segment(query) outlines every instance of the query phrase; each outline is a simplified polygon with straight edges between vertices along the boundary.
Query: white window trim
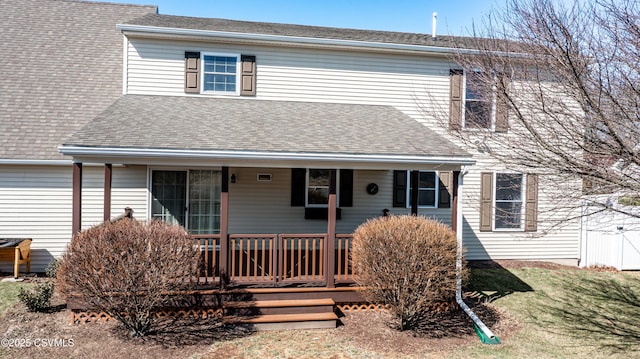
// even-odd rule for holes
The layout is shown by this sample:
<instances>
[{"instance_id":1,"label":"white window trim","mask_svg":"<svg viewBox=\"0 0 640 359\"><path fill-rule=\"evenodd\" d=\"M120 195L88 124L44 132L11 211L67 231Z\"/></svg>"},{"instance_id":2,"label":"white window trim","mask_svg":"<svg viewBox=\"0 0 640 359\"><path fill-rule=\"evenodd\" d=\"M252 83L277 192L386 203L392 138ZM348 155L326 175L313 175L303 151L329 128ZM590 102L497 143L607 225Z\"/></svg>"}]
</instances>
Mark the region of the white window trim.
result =
<instances>
[{"instance_id":1,"label":"white window trim","mask_svg":"<svg viewBox=\"0 0 640 359\"><path fill-rule=\"evenodd\" d=\"M186 184L185 217L185 229L189 229L189 215L188 209L190 205L189 193L190 189L189 177L192 170L203 170L222 171L221 167L183 167L162 166L158 167L147 167L147 221L150 222L153 220L152 205L153 200L152 185L152 175L154 171L182 171L187 173Z\"/></svg>"},{"instance_id":2,"label":"white window trim","mask_svg":"<svg viewBox=\"0 0 640 359\"><path fill-rule=\"evenodd\" d=\"M462 104L461 114L462 120L462 128L467 131L480 131L485 130L495 131L496 122L497 100L497 89L495 85L492 88L492 95L490 115L490 124L489 128L466 127L466 103L467 73L466 69L463 73ZM481 72L475 70L473 72Z\"/></svg>"},{"instance_id":3,"label":"white window trim","mask_svg":"<svg viewBox=\"0 0 640 359\"><path fill-rule=\"evenodd\" d=\"M493 172L492 214L492 230L496 232L525 232L525 220L526 212L525 214L526 192L526 175L520 172L504 171ZM520 228L496 228L496 202L497 198L496 194L497 184L497 174L518 174L522 175L521 190L521 209Z\"/></svg>"},{"instance_id":4,"label":"white window trim","mask_svg":"<svg viewBox=\"0 0 640 359\"><path fill-rule=\"evenodd\" d=\"M439 183L440 185L439 173L436 171L418 171L421 173L429 172L435 174L435 196L434 205L430 206L418 205L418 208L438 208L439 200ZM406 204L406 208L411 208L411 171L407 171L407 179Z\"/></svg>"},{"instance_id":5,"label":"white window trim","mask_svg":"<svg viewBox=\"0 0 640 359\"><path fill-rule=\"evenodd\" d=\"M228 53L206 52L202 52L200 62L201 60L200 78L201 84L200 88L201 94L229 96L240 96L241 78L241 54L237 53ZM205 56L211 56L236 57L236 81L235 92L219 91L209 90L205 90L204 82L205 70Z\"/></svg>"},{"instance_id":6,"label":"white window trim","mask_svg":"<svg viewBox=\"0 0 640 359\"><path fill-rule=\"evenodd\" d=\"M307 168L305 174L305 207L312 208L328 208L328 204L309 204L308 194L309 184L309 175L311 169L316 170L332 170L325 168ZM340 187L339 189L340 177L340 171L336 169L336 199L337 199L336 203L339 204L339 195Z\"/></svg>"}]
</instances>

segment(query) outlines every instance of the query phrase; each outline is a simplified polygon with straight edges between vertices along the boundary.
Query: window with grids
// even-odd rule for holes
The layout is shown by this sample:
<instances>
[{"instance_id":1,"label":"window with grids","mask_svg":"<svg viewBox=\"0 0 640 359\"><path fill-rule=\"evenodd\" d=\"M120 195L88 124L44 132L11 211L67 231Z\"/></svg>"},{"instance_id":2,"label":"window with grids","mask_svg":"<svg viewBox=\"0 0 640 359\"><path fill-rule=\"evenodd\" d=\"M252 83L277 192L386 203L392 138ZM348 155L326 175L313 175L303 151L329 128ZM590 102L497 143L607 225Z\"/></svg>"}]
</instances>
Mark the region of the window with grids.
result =
<instances>
[{"instance_id":1,"label":"window with grids","mask_svg":"<svg viewBox=\"0 0 640 359\"><path fill-rule=\"evenodd\" d=\"M235 55L205 55L203 57L203 91L211 93L219 93L234 94L238 93L238 84L239 56Z\"/></svg>"},{"instance_id":2,"label":"window with grids","mask_svg":"<svg viewBox=\"0 0 640 359\"><path fill-rule=\"evenodd\" d=\"M436 207L438 187L438 180L436 172L426 171L420 171L419 175L418 194L418 207ZM411 197L412 189L408 193L408 207L411 207L412 203L412 195ZM411 177L409 172L408 175L408 185L411 189Z\"/></svg>"}]
</instances>

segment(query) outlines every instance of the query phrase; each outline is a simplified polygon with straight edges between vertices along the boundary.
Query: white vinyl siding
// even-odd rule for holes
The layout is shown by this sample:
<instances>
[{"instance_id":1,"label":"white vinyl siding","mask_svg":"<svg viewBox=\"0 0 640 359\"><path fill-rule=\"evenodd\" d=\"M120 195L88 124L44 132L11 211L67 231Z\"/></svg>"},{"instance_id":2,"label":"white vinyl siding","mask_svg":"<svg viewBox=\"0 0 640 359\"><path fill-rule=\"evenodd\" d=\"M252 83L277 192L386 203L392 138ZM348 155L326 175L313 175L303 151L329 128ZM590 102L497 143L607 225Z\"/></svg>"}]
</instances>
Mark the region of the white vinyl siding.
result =
<instances>
[{"instance_id":1,"label":"white vinyl siding","mask_svg":"<svg viewBox=\"0 0 640 359\"><path fill-rule=\"evenodd\" d=\"M304 207L292 207L290 203L291 169L250 168L230 168L230 173L236 174L237 182L229 185L229 233L325 233L327 229L327 220L304 220ZM411 210L392 208L392 179L393 171L366 171L354 170L353 197L353 207L342 207L342 219L337 221L337 233L351 233L361 224L368 219L381 216L385 208L390 209L393 214L408 214ZM421 215L437 219L450 224L450 209L431 209L419 210ZM272 182L257 182L256 177L257 173L272 173ZM381 189L376 195L371 195L366 192L366 186L370 183L377 183Z\"/></svg>"},{"instance_id":2,"label":"white vinyl siding","mask_svg":"<svg viewBox=\"0 0 640 359\"><path fill-rule=\"evenodd\" d=\"M32 272L42 272L53 258L62 255L71 237L72 203L72 166L0 166L0 238L32 238ZM135 217L144 219L146 214L146 167L113 167L111 215L115 217L123 213L125 207L133 208ZM84 165L83 170L82 227L85 228L103 221L103 188L104 170L102 166L94 166ZM12 271L12 263L2 261L0 265L0 271ZM19 270L23 272L24 266Z\"/></svg>"},{"instance_id":3,"label":"white vinyl siding","mask_svg":"<svg viewBox=\"0 0 640 359\"><path fill-rule=\"evenodd\" d=\"M255 55L257 66L256 100L276 100L390 105L395 106L418 120L424 119L416 105L418 100L426 107L448 105L449 83L448 77L450 62L443 58L389 54L377 54L255 46L246 46L153 40L136 38L130 40L128 50L127 93L180 96L200 96L184 93L184 51L199 51L203 53L241 53Z\"/></svg>"},{"instance_id":4,"label":"white vinyl siding","mask_svg":"<svg viewBox=\"0 0 640 359\"><path fill-rule=\"evenodd\" d=\"M480 232L479 202L480 198L480 173L490 171L497 167L497 163L485 158L478 165L471 167L469 172L463 178L464 183L462 197L462 203L464 219L463 224L463 242L466 249L466 258L470 260L501 259L546 260L573 260L569 263L577 264L576 260L579 256L580 230L580 220L572 220L561 224L555 228L551 227L558 223L548 221L550 215L557 210L557 199L561 197L556 193L550 193L549 189L558 182L539 175L538 209L539 221L537 233L531 233L507 231ZM576 182L576 191L581 187ZM567 216L577 214L567 212Z\"/></svg>"},{"instance_id":5,"label":"white vinyl siding","mask_svg":"<svg viewBox=\"0 0 640 359\"><path fill-rule=\"evenodd\" d=\"M439 119L433 118L433 112L439 111L448 114L449 100L449 70L455 67L446 58L417 55L277 47L186 42L131 38L127 50L127 93L178 96L216 96L184 93L184 52L189 51L255 54L257 67L256 100L275 100L383 105L393 106L453 142L457 140L447 133L446 115ZM479 209L480 172L495 172L498 165L487 156L478 153L479 146L471 145L467 147L458 143L479 161L464 178L464 192L462 197L464 240L468 259L577 259L579 255L580 227L576 221L569 222L552 231L545 231L551 224L545 222L544 215L539 217L541 229L534 233L479 232ZM290 169L241 168L232 170L238 177L237 184L230 184L230 232L247 231L255 233L312 232L326 232L326 222L321 220L304 220L304 207L290 207ZM388 208L392 214L408 214L408 209L391 207L392 171L354 171L354 207L342 209L343 220L338 220L338 233L350 232L368 218L381 215L383 209ZM451 209L421 208L418 213L450 223ZM539 213L549 210L552 205L547 203L553 196L544 192L545 183L553 183L540 176ZM380 192L372 197L365 192L367 183L379 184ZM272 182L256 182L256 173L273 173Z\"/></svg>"}]
</instances>

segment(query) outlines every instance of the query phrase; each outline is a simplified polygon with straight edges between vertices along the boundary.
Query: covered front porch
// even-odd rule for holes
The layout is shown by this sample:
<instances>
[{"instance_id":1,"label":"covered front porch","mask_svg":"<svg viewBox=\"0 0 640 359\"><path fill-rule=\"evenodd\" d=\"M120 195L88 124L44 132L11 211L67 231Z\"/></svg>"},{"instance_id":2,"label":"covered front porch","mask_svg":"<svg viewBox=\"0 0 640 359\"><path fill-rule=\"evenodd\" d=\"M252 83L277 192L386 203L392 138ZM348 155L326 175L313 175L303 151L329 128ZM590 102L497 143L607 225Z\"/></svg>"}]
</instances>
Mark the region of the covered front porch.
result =
<instances>
[{"instance_id":1,"label":"covered front porch","mask_svg":"<svg viewBox=\"0 0 640 359\"><path fill-rule=\"evenodd\" d=\"M252 206L266 208L274 212L291 211L276 224L267 224L260 214L272 221L273 215L259 208L251 214L240 211L244 207L234 202L245 202L249 191L237 184L247 179L236 174L266 170L223 166L218 169L208 171L216 174L219 182L211 184L213 191L203 191L211 194L212 208L205 217L195 210L196 203L186 204L184 218L192 218L188 225L180 221L175 222L189 229L192 237L200 249L201 268L198 281L202 289L212 288L227 289L243 287L333 287L352 286L355 282L355 275L350 262L352 230L367 219L380 216L409 213L434 217L449 223L454 230L458 229L459 200L458 195L460 170L446 171L426 170L423 164L420 170L357 169L348 171L355 173L351 190L356 187L356 195L347 201L347 189L343 190L342 202L338 200L340 169L329 169L325 206L308 206L308 197L301 207L290 206L291 191L277 191L271 197L284 197L283 201L253 200ZM380 180L381 191L373 195L367 191L373 174L382 177L395 177L399 174L407 174L409 187L406 192L397 196L409 196L408 207L393 208L391 201L393 197L388 183ZM425 195L425 190L420 188L420 173L432 174L443 187L442 180L450 179L450 185L443 188L437 196L442 208L420 207L420 194ZM78 233L82 228L83 163L75 162L73 176L73 232ZM168 205L160 205L160 210L154 209L158 196L153 187L153 166L149 166L149 204L145 215L131 215L138 220L159 220L174 221L176 217L167 215ZM104 165L103 216L104 221L112 220L121 213L112 213L114 164L108 163ZM273 176L291 172L292 180L286 183L291 184L300 169L272 168ZM303 189L308 192L323 190L320 185L311 186L307 184ZM118 172L126 171L128 166L116 165ZM445 206L445 192L450 195ZM209 226L201 224L207 221L213 225ZM439 169L450 168L440 164ZM379 206L380 202L385 203L387 207ZM256 184L244 184L250 188ZM202 198L202 187L198 193Z\"/></svg>"},{"instance_id":2,"label":"covered front porch","mask_svg":"<svg viewBox=\"0 0 640 359\"><path fill-rule=\"evenodd\" d=\"M232 99L126 95L59 147L60 152L73 158L73 234L82 230L83 164L104 166L103 220L111 220L113 172L126 173L136 168L146 172L147 204L133 216L140 220L160 220L182 225L191 233L201 250L200 282L205 287L215 288L300 286L333 288L353 284L355 275L349 261L353 230L367 219L388 214L406 214L423 215L441 220L459 230L459 172L475 162L470 155L394 107L383 106ZM175 134L167 130L167 125L177 130Z\"/></svg>"}]
</instances>

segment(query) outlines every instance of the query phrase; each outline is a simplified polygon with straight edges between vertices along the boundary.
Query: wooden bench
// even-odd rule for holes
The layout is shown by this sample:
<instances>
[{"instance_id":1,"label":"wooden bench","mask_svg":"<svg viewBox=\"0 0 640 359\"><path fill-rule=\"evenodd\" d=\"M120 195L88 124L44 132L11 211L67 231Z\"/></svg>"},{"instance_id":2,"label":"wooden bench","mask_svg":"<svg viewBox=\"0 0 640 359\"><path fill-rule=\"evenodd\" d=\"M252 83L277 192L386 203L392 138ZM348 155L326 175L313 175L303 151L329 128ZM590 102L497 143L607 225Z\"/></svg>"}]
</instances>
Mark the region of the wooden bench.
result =
<instances>
[{"instance_id":1,"label":"wooden bench","mask_svg":"<svg viewBox=\"0 0 640 359\"><path fill-rule=\"evenodd\" d=\"M0 239L0 260L14 261L14 278L17 279L19 275L19 264L26 264L26 272L30 274L30 266L31 262L30 251L30 246L33 239L28 238L24 239Z\"/></svg>"}]
</instances>

